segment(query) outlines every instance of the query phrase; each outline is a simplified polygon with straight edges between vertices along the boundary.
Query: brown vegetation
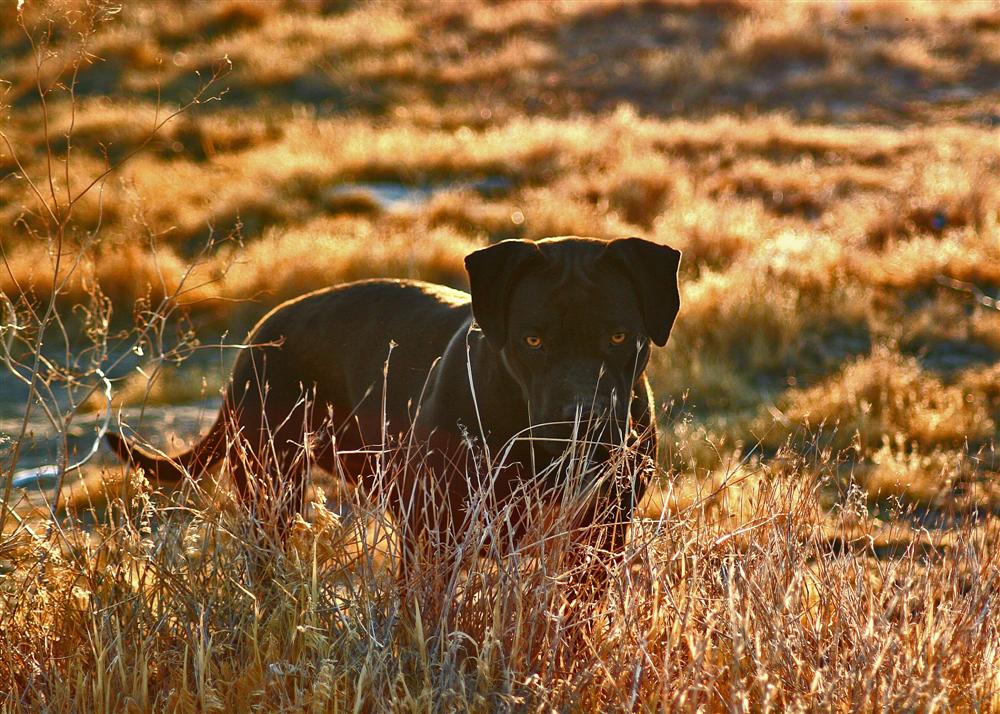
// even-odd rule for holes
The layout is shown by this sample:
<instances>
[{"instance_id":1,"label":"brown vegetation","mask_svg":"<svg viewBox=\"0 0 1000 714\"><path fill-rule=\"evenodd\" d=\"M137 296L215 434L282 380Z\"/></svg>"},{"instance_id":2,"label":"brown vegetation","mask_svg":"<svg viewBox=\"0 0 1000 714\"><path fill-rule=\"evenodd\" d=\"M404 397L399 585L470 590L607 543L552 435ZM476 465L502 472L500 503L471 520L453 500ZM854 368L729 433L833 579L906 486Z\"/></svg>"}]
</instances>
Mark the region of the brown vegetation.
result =
<instances>
[{"instance_id":1,"label":"brown vegetation","mask_svg":"<svg viewBox=\"0 0 1000 714\"><path fill-rule=\"evenodd\" d=\"M158 447L172 451L205 427L232 352L250 323L278 301L314 288L368 276L416 277L464 287L463 255L489 241L566 234L647 237L684 250L682 312L669 346L655 355L650 377L664 408L661 484L635 527L630 563L582 627L559 586L572 542L556 521L546 526L552 549L511 562L468 561L469 579L421 596L422 616L403 615L385 562L394 558L385 517L319 474L316 502L288 550L265 550L274 567L266 578L253 568L263 551L224 483L164 497L98 459L66 477L59 510L49 513L51 494L12 488L0 532L0 702L25 709L464 709L1000 710L998 425L1000 421L1000 19L994 3L795 3L614 1L421 3L255 2L95 2L63 0L0 7L0 281L3 342L15 364L0 379L1 490L16 463L59 443L86 449L109 407L102 376L110 376L112 407ZM450 620L433 609L442 600L456 603Z\"/></svg>"}]
</instances>

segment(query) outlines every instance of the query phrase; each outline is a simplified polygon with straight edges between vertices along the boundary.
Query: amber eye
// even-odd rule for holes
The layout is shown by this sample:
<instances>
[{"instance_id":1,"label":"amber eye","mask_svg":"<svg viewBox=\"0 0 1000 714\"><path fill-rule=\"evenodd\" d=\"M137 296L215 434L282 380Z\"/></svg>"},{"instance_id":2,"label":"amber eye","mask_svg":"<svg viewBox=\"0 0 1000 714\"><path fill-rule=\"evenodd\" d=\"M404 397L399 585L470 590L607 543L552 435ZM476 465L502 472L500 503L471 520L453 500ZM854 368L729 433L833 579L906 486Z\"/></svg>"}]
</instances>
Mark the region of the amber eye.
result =
<instances>
[{"instance_id":1,"label":"amber eye","mask_svg":"<svg viewBox=\"0 0 1000 714\"><path fill-rule=\"evenodd\" d=\"M535 335L527 335L524 339L527 346L532 349L539 349L542 345L542 339Z\"/></svg>"},{"instance_id":2,"label":"amber eye","mask_svg":"<svg viewBox=\"0 0 1000 714\"><path fill-rule=\"evenodd\" d=\"M620 332L612 335L610 339L611 344L616 346L624 344L626 337L626 333Z\"/></svg>"}]
</instances>

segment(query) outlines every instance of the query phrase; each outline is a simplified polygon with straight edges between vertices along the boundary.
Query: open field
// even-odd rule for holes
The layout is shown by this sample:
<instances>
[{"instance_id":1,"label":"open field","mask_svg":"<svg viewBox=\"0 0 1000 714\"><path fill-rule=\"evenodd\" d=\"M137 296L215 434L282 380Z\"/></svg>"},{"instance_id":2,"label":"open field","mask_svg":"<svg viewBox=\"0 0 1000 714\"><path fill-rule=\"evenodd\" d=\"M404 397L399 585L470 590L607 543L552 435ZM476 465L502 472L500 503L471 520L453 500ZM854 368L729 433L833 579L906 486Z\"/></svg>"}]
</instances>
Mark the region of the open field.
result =
<instances>
[{"instance_id":1,"label":"open field","mask_svg":"<svg viewBox=\"0 0 1000 714\"><path fill-rule=\"evenodd\" d=\"M176 451L209 425L234 352L250 325L274 304L308 290L366 276L414 277L465 288L463 256L493 240L561 235L640 236L682 249L682 311L669 345L655 353L649 374L662 409L660 479L635 526L629 564L583 626L564 603L559 574L572 540L552 522L538 539L553 550L502 563L469 561L469 582L422 592L422 616L403 613L385 563L393 557L383 514L356 503L324 474L312 513L285 550L257 542L224 483L158 495L101 454L66 477L56 518L48 513L55 479L23 479L0 526L0 699L6 708L70 710L635 710L1000 710L1000 54L1000 7L993 1L960 3L542 2L128 2L124 6L54 1L0 6L0 276L8 363L0 374L1 490L16 471L83 458L105 419L126 421L159 448ZM448 627L434 606L454 602Z\"/></svg>"}]
</instances>

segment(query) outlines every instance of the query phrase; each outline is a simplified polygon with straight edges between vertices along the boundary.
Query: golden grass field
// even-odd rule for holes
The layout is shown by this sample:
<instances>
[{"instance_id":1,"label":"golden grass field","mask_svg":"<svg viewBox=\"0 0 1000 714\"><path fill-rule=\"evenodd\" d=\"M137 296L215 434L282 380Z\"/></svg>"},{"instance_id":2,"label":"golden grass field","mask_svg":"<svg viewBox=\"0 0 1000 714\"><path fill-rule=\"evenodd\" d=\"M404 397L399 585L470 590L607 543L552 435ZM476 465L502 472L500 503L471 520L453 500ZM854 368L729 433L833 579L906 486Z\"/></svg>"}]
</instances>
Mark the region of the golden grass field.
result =
<instances>
[{"instance_id":1,"label":"golden grass field","mask_svg":"<svg viewBox=\"0 0 1000 714\"><path fill-rule=\"evenodd\" d=\"M10 711L696 711L1000 711L1000 4L983 2L522 1L411 2L130 0L124 3L29 0L0 6L0 289L4 294L0 410L4 511L0 528L0 706ZM274 304L311 289L372 276L414 277L465 288L463 256L493 240L566 235L642 236L682 249L682 311L669 345L654 354L650 377L662 408L660 477L632 530L628 561L601 600L574 614L560 587L571 537L552 523L539 526L551 548L500 562L469 557L465 581L422 593L415 613L401 607L390 568L393 547L384 514L343 494L321 473L311 513L285 548L260 543L221 479L164 495L101 454L40 488L12 483L15 471L82 459L103 420L128 422L159 449L177 450L207 427L234 352L250 325Z\"/></svg>"}]
</instances>

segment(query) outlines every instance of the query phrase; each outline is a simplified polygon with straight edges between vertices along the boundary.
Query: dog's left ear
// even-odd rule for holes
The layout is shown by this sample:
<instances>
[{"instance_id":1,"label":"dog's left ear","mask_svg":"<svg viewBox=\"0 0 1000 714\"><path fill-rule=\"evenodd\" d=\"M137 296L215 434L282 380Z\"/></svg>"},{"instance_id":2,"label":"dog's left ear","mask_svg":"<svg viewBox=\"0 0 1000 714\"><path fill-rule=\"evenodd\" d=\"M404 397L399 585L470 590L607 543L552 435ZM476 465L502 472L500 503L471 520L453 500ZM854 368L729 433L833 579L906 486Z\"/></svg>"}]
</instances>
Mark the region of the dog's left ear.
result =
<instances>
[{"instance_id":1,"label":"dog's left ear","mask_svg":"<svg viewBox=\"0 0 1000 714\"><path fill-rule=\"evenodd\" d=\"M634 237L609 241L602 257L617 265L630 279L638 296L647 333L657 346L665 346L680 307L678 280L678 271L681 253L673 248Z\"/></svg>"},{"instance_id":2,"label":"dog's left ear","mask_svg":"<svg viewBox=\"0 0 1000 714\"><path fill-rule=\"evenodd\" d=\"M533 242L521 240L506 240L469 254L465 259L465 264L470 280L473 316L489 342L499 350L504 346L507 336L507 308L511 290L516 279L531 263L543 260L540 252Z\"/></svg>"}]
</instances>

